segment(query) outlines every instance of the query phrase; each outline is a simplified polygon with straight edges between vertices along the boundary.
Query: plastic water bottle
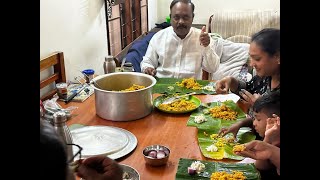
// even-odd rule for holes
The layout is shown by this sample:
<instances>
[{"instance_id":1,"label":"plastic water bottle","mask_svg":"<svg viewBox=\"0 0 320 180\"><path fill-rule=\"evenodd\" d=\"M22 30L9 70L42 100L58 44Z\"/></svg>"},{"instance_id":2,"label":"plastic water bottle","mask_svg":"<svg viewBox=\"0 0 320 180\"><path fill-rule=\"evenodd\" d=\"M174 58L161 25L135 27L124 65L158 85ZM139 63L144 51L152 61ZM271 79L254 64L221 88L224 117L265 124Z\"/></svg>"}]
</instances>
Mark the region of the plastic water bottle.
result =
<instances>
[{"instance_id":1,"label":"plastic water bottle","mask_svg":"<svg viewBox=\"0 0 320 180\"><path fill-rule=\"evenodd\" d=\"M104 65L104 70L105 74L111 73L115 72L116 66L113 56L107 56L106 58L105 56L105 61L103 67Z\"/></svg>"},{"instance_id":2,"label":"plastic water bottle","mask_svg":"<svg viewBox=\"0 0 320 180\"><path fill-rule=\"evenodd\" d=\"M68 144L72 144L73 142L71 134L69 129L67 125L66 126L67 117L65 112L63 111L58 111L53 114L53 120L54 128L62 141L64 144L68 159L68 161L73 161L73 150L71 145L66 145Z\"/></svg>"}]
</instances>

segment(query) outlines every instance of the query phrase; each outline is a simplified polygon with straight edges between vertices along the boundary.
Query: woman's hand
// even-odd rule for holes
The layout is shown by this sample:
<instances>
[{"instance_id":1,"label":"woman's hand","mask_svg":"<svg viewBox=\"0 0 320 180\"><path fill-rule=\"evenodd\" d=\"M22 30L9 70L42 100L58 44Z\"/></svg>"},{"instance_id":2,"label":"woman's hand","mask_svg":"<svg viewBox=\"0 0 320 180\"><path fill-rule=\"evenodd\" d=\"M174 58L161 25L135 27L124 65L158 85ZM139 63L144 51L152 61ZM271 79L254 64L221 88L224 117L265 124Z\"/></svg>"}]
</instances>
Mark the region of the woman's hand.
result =
<instances>
[{"instance_id":1,"label":"woman's hand","mask_svg":"<svg viewBox=\"0 0 320 180\"><path fill-rule=\"evenodd\" d=\"M254 103L261 95L256 93L254 94L252 94L244 89L242 89L239 91L239 95L242 96L243 100L244 98L245 103L247 103L252 107Z\"/></svg>"},{"instance_id":2,"label":"woman's hand","mask_svg":"<svg viewBox=\"0 0 320 180\"><path fill-rule=\"evenodd\" d=\"M245 150L239 152L235 152L235 154L242 156L249 157L256 160L269 160L272 154L272 146L274 146L270 144L262 141L256 140L255 140L245 144Z\"/></svg>"},{"instance_id":3,"label":"woman's hand","mask_svg":"<svg viewBox=\"0 0 320 180\"><path fill-rule=\"evenodd\" d=\"M258 161L269 161L274 165L275 165L277 169L277 172L280 176L280 148L278 147L263 141L255 140L248 143L244 144L246 149L240 152L235 152L235 154L242 156L249 157L256 160L256 165Z\"/></svg>"},{"instance_id":4,"label":"woman's hand","mask_svg":"<svg viewBox=\"0 0 320 180\"><path fill-rule=\"evenodd\" d=\"M215 85L215 89L217 94L225 94L229 93L230 86L231 82L231 78L229 77L224 77L226 78L222 78L221 80L216 81Z\"/></svg>"}]
</instances>

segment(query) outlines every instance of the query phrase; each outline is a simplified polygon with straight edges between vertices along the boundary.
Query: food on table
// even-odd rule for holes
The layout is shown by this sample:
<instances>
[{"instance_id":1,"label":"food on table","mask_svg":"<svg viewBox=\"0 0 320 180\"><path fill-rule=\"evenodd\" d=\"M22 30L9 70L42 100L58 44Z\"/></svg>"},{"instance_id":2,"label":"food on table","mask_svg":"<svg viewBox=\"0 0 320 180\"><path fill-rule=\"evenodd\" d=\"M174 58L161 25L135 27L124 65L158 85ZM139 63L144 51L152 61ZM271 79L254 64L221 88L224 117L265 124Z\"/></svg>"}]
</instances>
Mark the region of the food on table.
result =
<instances>
[{"instance_id":1,"label":"food on table","mask_svg":"<svg viewBox=\"0 0 320 180\"><path fill-rule=\"evenodd\" d=\"M157 156L157 152L155 150L151 150L148 154L149 157L156 158Z\"/></svg>"},{"instance_id":2,"label":"food on table","mask_svg":"<svg viewBox=\"0 0 320 180\"><path fill-rule=\"evenodd\" d=\"M196 170L190 167L188 167L188 173L189 175L193 175L196 174Z\"/></svg>"},{"instance_id":3,"label":"food on table","mask_svg":"<svg viewBox=\"0 0 320 180\"><path fill-rule=\"evenodd\" d=\"M209 136L209 134L204 131L204 133L203 131L204 136Z\"/></svg>"},{"instance_id":4,"label":"food on table","mask_svg":"<svg viewBox=\"0 0 320 180\"><path fill-rule=\"evenodd\" d=\"M161 104L157 107L160 109L166 111L177 111L175 112L187 111L195 109L197 107L195 103L193 102L182 99L180 100L178 100L173 102L169 104Z\"/></svg>"},{"instance_id":5,"label":"food on table","mask_svg":"<svg viewBox=\"0 0 320 180\"><path fill-rule=\"evenodd\" d=\"M186 87L188 89L198 90L202 89L200 84L196 82L197 81L193 78L187 78L185 79L184 79L180 82L176 82L177 85L181 87Z\"/></svg>"},{"instance_id":6,"label":"food on table","mask_svg":"<svg viewBox=\"0 0 320 180\"><path fill-rule=\"evenodd\" d=\"M203 114L210 114L210 113L209 109L204 109L202 110Z\"/></svg>"},{"instance_id":7,"label":"food on table","mask_svg":"<svg viewBox=\"0 0 320 180\"><path fill-rule=\"evenodd\" d=\"M211 134L210 137L212 139L217 139L219 136L219 134Z\"/></svg>"},{"instance_id":8,"label":"food on table","mask_svg":"<svg viewBox=\"0 0 320 180\"><path fill-rule=\"evenodd\" d=\"M235 120L237 119L237 115L238 113L234 111L230 108L228 107L224 104L220 105L222 106L216 106L212 108L209 109L210 113L212 116L212 117L216 118L220 118L226 120Z\"/></svg>"},{"instance_id":9,"label":"food on table","mask_svg":"<svg viewBox=\"0 0 320 180\"><path fill-rule=\"evenodd\" d=\"M199 115L194 117L194 122L195 122L199 124L204 122L207 121L207 120L203 114Z\"/></svg>"},{"instance_id":10,"label":"food on table","mask_svg":"<svg viewBox=\"0 0 320 180\"><path fill-rule=\"evenodd\" d=\"M208 86L204 86L202 89L209 91L214 91L214 87L212 86L206 85Z\"/></svg>"},{"instance_id":11,"label":"food on table","mask_svg":"<svg viewBox=\"0 0 320 180\"><path fill-rule=\"evenodd\" d=\"M174 87L173 86L169 86L167 87L169 91L173 91L174 89Z\"/></svg>"},{"instance_id":12,"label":"food on table","mask_svg":"<svg viewBox=\"0 0 320 180\"><path fill-rule=\"evenodd\" d=\"M245 180L246 178L243 174L243 172L237 171L232 171L232 175L231 173L224 172L226 171L222 171L220 172L213 172L211 175L210 180L219 180L230 179L241 180Z\"/></svg>"},{"instance_id":13,"label":"food on table","mask_svg":"<svg viewBox=\"0 0 320 180\"><path fill-rule=\"evenodd\" d=\"M201 152L205 157L218 160L223 159L244 160L242 159L246 158L233 152L233 147L236 145L240 144L239 141L242 144L249 142L255 139L256 136L253 133L250 128L240 128L240 129L237 135L237 141L235 141L235 137L232 133L228 133L224 136L219 135L219 129L210 130L198 129L198 142ZM209 146L213 145L217 147L218 149L217 151L213 151L212 147ZM210 121L209 118L208 121Z\"/></svg>"},{"instance_id":14,"label":"food on table","mask_svg":"<svg viewBox=\"0 0 320 180\"><path fill-rule=\"evenodd\" d=\"M217 152L218 151L218 147L213 144L209 146L206 148L207 151L212 152Z\"/></svg>"},{"instance_id":15,"label":"food on table","mask_svg":"<svg viewBox=\"0 0 320 180\"><path fill-rule=\"evenodd\" d=\"M229 136L231 137L226 137L226 141L229 143L234 143L235 141L235 140L234 136Z\"/></svg>"},{"instance_id":16,"label":"food on table","mask_svg":"<svg viewBox=\"0 0 320 180\"><path fill-rule=\"evenodd\" d=\"M236 145L233 147L233 151L234 153L237 152L241 152L241 151L245 150L245 146L242 144L238 145Z\"/></svg>"},{"instance_id":17,"label":"food on table","mask_svg":"<svg viewBox=\"0 0 320 180\"><path fill-rule=\"evenodd\" d=\"M131 178L128 172L124 172L122 176L122 179L125 180L131 180Z\"/></svg>"},{"instance_id":18,"label":"food on table","mask_svg":"<svg viewBox=\"0 0 320 180\"><path fill-rule=\"evenodd\" d=\"M222 137L218 135L220 134L211 134L210 137L213 141L213 144L217 147L223 147L228 141L227 142L227 137Z\"/></svg>"},{"instance_id":19,"label":"food on table","mask_svg":"<svg viewBox=\"0 0 320 180\"><path fill-rule=\"evenodd\" d=\"M195 161L190 165L192 166L188 167L188 172L191 176L192 175L196 173L198 173L198 174L204 171L205 167L205 165L199 161Z\"/></svg>"},{"instance_id":20,"label":"food on table","mask_svg":"<svg viewBox=\"0 0 320 180\"><path fill-rule=\"evenodd\" d=\"M145 86L142 86L134 84L132 86L126 89L120 91L124 92L133 91L145 88Z\"/></svg>"},{"instance_id":21,"label":"food on table","mask_svg":"<svg viewBox=\"0 0 320 180\"><path fill-rule=\"evenodd\" d=\"M213 142L215 142L214 145L218 147L223 147L224 146L226 142L224 138L219 138L215 141Z\"/></svg>"},{"instance_id":22,"label":"food on table","mask_svg":"<svg viewBox=\"0 0 320 180\"><path fill-rule=\"evenodd\" d=\"M147 152L147 155L152 158L159 159L161 159L165 157L166 156L166 152L163 150L149 150L151 151Z\"/></svg>"},{"instance_id":23,"label":"food on table","mask_svg":"<svg viewBox=\"0 0 320 180\"><path fill-rule=\"evenodd\" d=\"M159 159L164 158L166 155L164 151L159 150L157 153L156 158Z\"/></svg>"}]
</instances>

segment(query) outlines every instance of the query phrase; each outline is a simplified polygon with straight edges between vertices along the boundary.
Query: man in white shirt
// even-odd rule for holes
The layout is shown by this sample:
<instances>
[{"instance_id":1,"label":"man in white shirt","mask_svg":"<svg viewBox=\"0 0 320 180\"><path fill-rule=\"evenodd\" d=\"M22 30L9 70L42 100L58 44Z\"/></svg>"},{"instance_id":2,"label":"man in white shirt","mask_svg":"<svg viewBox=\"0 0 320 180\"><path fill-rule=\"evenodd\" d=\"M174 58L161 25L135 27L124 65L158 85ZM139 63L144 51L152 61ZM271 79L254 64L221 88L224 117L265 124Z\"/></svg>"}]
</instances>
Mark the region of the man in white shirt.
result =
<instances>
[{"instance_id":1,"label":"man in white shirt","mask_svg":"<svg viewBox=\"0 0 320 180\"><path fill-rule=\"evenodd\" d=\"M152 76L178 78L188 78L193 77L196 79L202 79L202 69L213 74L218 69L220 61L218 56L215 51L215 46L214 42L205 30L205 25L202 30L191 27L194 15L194 4L189 0L172 0L170 7L171 26L156 33L152 38L150 42L146 53L141 63L141 71Z\"/></svg>"}]
</instances>

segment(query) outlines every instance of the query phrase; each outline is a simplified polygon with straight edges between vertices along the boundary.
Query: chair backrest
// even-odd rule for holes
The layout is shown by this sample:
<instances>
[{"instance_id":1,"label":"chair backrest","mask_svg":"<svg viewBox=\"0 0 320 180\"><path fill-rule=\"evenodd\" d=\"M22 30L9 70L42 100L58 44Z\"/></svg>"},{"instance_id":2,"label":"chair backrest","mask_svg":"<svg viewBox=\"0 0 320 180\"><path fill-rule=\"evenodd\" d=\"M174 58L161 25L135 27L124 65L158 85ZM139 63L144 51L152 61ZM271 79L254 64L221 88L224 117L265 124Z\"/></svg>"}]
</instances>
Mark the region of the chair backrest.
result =
<instances>
[{"instance_id":1,"label":"chair backrest","mask_svg":"<svg viewBox=\"0 0 320 180\"><path fill-rule=\"evenodd\" d=\"M53 67L53 74L49 75L50 76L40 81L40 90L49 85L53 83L66 82L65 68L64 61L64 57L63 52L56 52L51 55L47 57L40 60L40 72L41 72L47 69L51 70L50 68ZM55 87L53 90L51 90L39 98L43 101L44 101L53 97L53 96L57 91Z\"/></svg>"}]
</instances>

